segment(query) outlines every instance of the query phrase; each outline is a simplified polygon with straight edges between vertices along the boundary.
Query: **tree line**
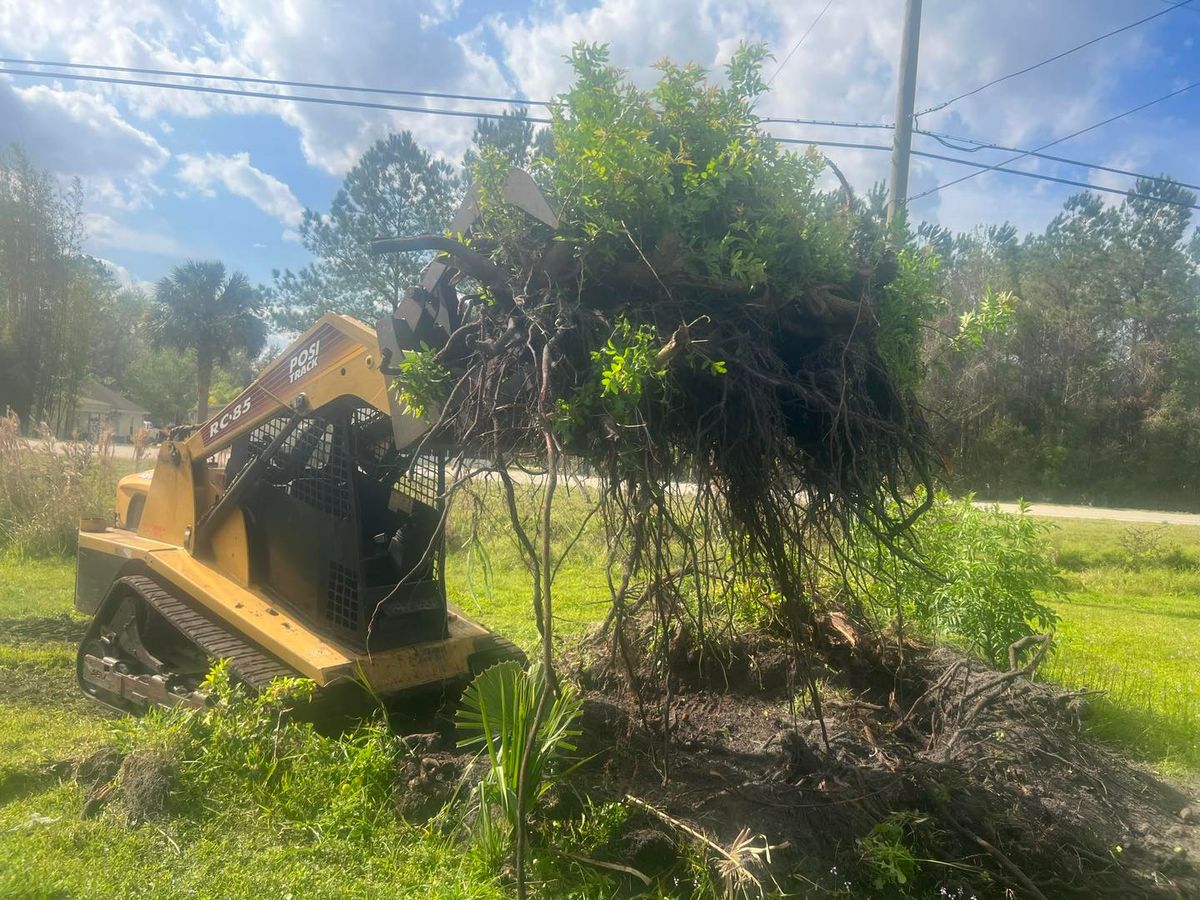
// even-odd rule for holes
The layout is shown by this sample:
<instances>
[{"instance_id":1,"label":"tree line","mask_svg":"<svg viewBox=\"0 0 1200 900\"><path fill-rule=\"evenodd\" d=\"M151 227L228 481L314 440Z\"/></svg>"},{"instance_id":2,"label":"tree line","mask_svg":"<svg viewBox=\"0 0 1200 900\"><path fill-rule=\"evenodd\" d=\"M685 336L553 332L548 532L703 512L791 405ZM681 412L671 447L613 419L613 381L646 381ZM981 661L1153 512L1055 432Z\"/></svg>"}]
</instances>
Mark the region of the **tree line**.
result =
<instances>
[{"instance_id":1,"label":"tree line","mask_svg":"<svg viewBox=\"0 0 1200 900\"><path fill-rule=\"evenodd\" d=\"M979 345L946 353L946 342L931 334L923 398L952 485L988 496L1200 509L1200 242L1190 214L1196 195L1167 179L1146 179L1120 203L1107 203L1086 191L1071 197L1041 233L1022 235L1010 224L995 224L958 234L927 224L913 228L909 241L939 259L943 313L939 331L971 335L963 317L981 322ZM121 287L103 265L81 253L81 185L61 186L13 147L0 156L0 293L6 317L0 324L0 401L29 421L61 417L88 376L114 386L166 423L202 417L207 403L229 400L256 372L268 333L300 332L327 311L348 314L369 323L396 306L427 260L415 254L368 255L367 243L380 236L438 232L444 229L484 147L495 148L513 164L527 165L553 149L518 110L499 122L480 122L460 167L431 156L406 132L379 140L346 175L327 211L305 210L300 239L314 260L298 271L275 271L271 284L255 285L215 263L185 262L148 293ZM997 295L1010 298L1002 309L990 304Z\"/></svg>"},{"instance_id":2,"label":"tree line","mask_svg":"<svg viewBox=\"0 0 1200 900\"><path fill-rule=\"evenodd\" d=\"M1016 298L1007 327L990 336L975 352L932 359L925 387L930 419L955 485L995 498L1016 497L1113 505L1200 508L1200 237L1190 221L1197 195L1169 180L1145 179L1122 201L1111 205L1086 191L1071 197L1043 232L1022 237L1008 224L956 235L926 226L920 236L942 261L947 325L973 312L987 289L1011 292Z\"/></svg>"}]
</instances>

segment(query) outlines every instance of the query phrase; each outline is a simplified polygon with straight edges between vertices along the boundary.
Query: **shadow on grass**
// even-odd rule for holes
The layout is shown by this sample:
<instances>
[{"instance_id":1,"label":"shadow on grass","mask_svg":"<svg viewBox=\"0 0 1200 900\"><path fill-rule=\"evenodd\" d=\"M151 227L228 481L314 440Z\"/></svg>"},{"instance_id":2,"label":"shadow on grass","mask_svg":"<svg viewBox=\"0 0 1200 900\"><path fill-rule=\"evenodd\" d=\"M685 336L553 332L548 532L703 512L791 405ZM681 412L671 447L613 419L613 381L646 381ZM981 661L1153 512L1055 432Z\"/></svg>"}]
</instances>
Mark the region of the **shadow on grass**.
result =
<instances>
[{"instance_id":1,"label":"shadow on grass","mask_svg":"<svg viewBox=\"0 0 1200 900\"><path fill-rule=\"evenodd\" d=\"M1148 709L1138 709L1122 706L1106 698L1100 698L1094 702L1088 724L1090 732L1101 740L1119 744L1122 749L1140 761L1165 768L1174 773L1185 773L1193 782L1200 774L1200 720L1193 717L1188 719L1160 714Z\"/></svg>"},{"instance_id":2,"label":"shadow on grass","mask_svg":"<svg viewBox=\"0 0 1200 900\"><path fill-rule=\"evenodd\" d=\"M52 616L9 618L0 618L0 643L15 645L29 643L62 642L76 644L81 640L88 626L88 621L64 613Z\"/></svg>"},{"instance_id":3,"label":"shadow on grass","mask_svg":"<svg viewBox=\"0 0 1200 900\"><path fill-rule=\"evenodd\" d=\"M71 774L72 766L70 762L58 762L31 768L0 771L0 805L7 804L55 787Z\"/></svg>"},{"instance_id":4,"label":"shadow on grass","mask_svg":"<svg viewBox=\"0 0 1200 900\"><path fill-rule=\"evenodd\" d=\"M1098 602L1086 600L1082 600L1077 597L1069 597L1064 601L1064 605L1108 611L1118 611L1126 615L1141 615L1189 620L1200 620L1200 610L1193 612L1179 612L1162 610L1135 609L1118 601L1106 602ZM0 628L4 627L0 623Z\"/></svg>"}]
</instances>

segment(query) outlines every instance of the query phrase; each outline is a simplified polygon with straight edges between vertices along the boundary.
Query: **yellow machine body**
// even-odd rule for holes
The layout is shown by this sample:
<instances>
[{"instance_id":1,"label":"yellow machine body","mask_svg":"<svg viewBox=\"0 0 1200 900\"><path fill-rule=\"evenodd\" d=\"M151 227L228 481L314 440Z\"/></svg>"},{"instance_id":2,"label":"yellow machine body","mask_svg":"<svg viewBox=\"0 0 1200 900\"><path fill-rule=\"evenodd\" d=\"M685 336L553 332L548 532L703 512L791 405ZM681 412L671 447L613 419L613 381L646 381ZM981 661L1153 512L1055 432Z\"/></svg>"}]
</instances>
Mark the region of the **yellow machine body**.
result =
<instances>
[{"instance_id":1,"label":"yellow machine body","mask_svg":"<svg viewBox=\"0 0 1200 900\"><path fill-rule=\"evenodd\" d=\"M137 574L196 605L216 623L284 665L288 669L325 687L344 681L365 681L373 693L381 696L470 678L479 654L497 646L495 636L447 606L443 636L367 653L303 616L267 586L254 583L246 516L240 507L229 508L198 547L198 530L228 490L225 467L234 442L283 412L318 409L346 397L390 417L394 415L386 378L380 371L380 353L375 331L346 316L325 316L281 355L241 394L185 439L163 441L153 470L124 477L117 488L115 527L81 530L75 603L83 612L96 613L120 579Z\"/></svg>"}]
</instances>

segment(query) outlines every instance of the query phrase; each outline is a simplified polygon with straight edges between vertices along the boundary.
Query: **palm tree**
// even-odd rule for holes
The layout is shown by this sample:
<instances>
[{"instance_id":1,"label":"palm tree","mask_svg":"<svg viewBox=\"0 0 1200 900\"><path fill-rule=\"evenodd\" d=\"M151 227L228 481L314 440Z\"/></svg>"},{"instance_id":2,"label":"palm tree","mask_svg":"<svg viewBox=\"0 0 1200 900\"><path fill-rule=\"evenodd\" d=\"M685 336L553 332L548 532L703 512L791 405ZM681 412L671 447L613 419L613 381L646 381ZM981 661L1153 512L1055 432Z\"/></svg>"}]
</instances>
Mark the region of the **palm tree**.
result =
<instances>
[{"instance_id":1,"label":"palm tree","mask_svg":"<svg viewBox=\"0 0 1200 900\"><path fill-rule=\"evenodd\" d=\"M240 348L253 357L261 352L267 341L267 326L262 318L263 298L259 292L240 271L227 274L222 262L188 260L158 282L155 289L155 305L150 318L151 332L156 343L182 351L195 350L197 363L197 392L198 422L208 419L208 402L213 366L226 363L231 353Z\"/></svg>"}]
</instances>

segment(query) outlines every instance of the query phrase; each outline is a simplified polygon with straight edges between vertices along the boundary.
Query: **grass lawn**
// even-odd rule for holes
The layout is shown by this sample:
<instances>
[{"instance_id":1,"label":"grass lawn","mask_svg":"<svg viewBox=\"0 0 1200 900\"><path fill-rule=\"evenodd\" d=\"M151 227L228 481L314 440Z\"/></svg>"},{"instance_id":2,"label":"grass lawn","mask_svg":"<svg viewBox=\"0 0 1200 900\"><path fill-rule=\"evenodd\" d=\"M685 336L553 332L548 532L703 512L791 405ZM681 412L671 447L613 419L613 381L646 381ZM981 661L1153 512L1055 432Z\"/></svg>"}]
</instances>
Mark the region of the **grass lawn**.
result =
<instances>
[{"instance_id":1,"label":"grass lawn","mask_svg":"<svg viewBox=\"0 0 1200 900\"><path fill-rule=\"evenodd\" d=\"M352 840L269 824L241 811L132 827L107 814L93 821L79 818L85 795L61 763L82 758L108 740L112 719L80 697L74 683L74 654L85 620L71 611L74 563L0 557L0 896L332 897L337 896L498 897L504 892L474 858L428 831L391 821L368 837ZM1200 528L1175 527L1141 536L1118 524L1064 519L1052 538L1068 574L1069 594L1058 604L1060 648L1046 673L1064 683L1108 690L1111 698L1099 704L1093 727L1172 775L1195 776L1200 770L1200 678ZM448 593L464 611L532 649L537 639L526 574L502 505L492 491L478 503L463 503L449 534ZM603 615L607 607L604 544L598 519L586 520L589 499L572 487L554 538L560 547L584 531L555 585L559 639L569 639Z\"/></svg>"},{"instance_id":2,"label":"grass lawn","mask_svg":"<svg viewBox=\"0 0 1200 900\"><path fill-rule=\"evenodd\" d=\"M398 824L375 833L368 843L280 831L237 813L204 821L172 819L168 828L152 825L130 828L110 817L82 821L83 790L71 780L63 762L83 758L107 741L111 720L99 707L83 700L74 683L74 653L85 619L72 612L74 565L69 561L0 559L0 897L133 896L180 897L246 896L343 897L400 896L480 898L502 896L496 886L458 851L432 836Z\"/></svg>"},{"instance_id":3,"label":"grass lawn","mask_svg":"<svg viewBox=\"0 0 1200 900\"><path fill-rule=\"evenodd\" d=\"M1097 704L1093 726L1097 734L1119 742L1166 773L1193 777L1200 772L1200 528L1189 526L1136 526L1102 521L1062 519L1051 536L1067 574L1067 597L1055 605L1061 619L1058 631L1058 651L1044 673L1066 684L1106 691L1108 697Z\"/></svg>"},{"instance_id":4,"label":"grass lawn","mask_svg":"<svg viewBox=\"0 0 1200 900\"><path fill-rule=\"evenodd\" d=\"M85 796L63 763L83 758L108 741L112 719L96 705L82 699L74 682L74 652L87 620L73 611L74 561L0 557L0 897L121 896L190 897L410 897L485 898L505 896L491 875L460 848L422 829L391 822L364 842L274 827L238 812L203 820L172 818L167 826L147 824L133 829L107 815L93 821L80 820ZM533 651L538 636L529 600L528 579L502 508L489 490L487 501L462 516L450 535L448 594L465 611ZM603 543L597 521L592 521L557 582L559 634L566 636L595 620L604 612ZM586 518L586 498L566 496L558 539L569 542Z\"/></svg>"}]
</instances>

